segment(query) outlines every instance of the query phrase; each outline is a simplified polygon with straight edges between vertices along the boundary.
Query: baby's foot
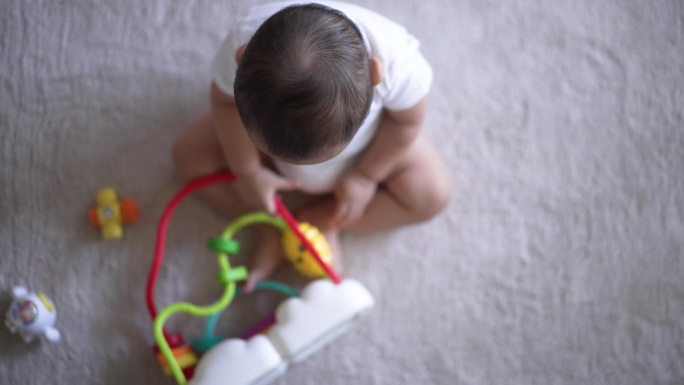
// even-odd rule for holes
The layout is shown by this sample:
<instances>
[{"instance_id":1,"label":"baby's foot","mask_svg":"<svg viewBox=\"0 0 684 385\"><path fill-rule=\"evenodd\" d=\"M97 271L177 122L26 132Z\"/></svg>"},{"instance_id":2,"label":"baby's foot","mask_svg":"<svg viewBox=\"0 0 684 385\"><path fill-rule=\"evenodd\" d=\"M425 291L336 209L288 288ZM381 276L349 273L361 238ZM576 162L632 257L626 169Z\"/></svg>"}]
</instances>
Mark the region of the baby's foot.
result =
<instances>
[{"instance_id":1,"label":"baby's foot","mask_svg":"<svg viewBox=\"0 0 684 385\"><path fill-rule=\"evenodd\" d=\"M283 260L284 258L281 244L279 231L270 227L260 228L260 235L257 248L250 259L249 268L249 276L244 286L244 291L248 293L253 291L257 284L264 279L269 277Z\"/></svg>"}]
</instances>

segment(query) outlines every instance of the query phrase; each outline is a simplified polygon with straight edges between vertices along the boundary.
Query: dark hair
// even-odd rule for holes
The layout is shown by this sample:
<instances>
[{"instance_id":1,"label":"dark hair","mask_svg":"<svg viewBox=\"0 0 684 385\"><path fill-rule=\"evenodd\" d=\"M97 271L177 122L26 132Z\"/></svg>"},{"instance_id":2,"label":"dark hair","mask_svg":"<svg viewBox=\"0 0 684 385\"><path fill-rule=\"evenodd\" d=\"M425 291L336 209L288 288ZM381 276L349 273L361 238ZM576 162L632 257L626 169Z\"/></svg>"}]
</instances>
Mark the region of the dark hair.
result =
<instances>
[{"instance_id":1,"label":"dark hair","mask_svg":"<svg viewBox=\"0 0 684 385\"><path fill-rule=\"evenodd\" d=\"M339 11L317 4L307 4L287 7L272 16L261 25L249 42L237 69L234 92L237 107L243 122L250 136L260 142L271 155L290 160L305 160L317 154L321 149L348 144L368 114L373 94L369 56L359 28Z\"/></svg>"}]
</instances>

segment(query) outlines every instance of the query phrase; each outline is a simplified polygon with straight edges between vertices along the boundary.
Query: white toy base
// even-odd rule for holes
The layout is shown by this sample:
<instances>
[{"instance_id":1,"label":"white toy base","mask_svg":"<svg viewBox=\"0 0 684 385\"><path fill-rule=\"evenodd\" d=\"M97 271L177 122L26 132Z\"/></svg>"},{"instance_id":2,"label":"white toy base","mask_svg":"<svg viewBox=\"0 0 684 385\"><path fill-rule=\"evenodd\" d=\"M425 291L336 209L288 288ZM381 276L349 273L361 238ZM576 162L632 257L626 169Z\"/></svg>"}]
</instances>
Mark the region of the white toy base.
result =
<instances>
[{"instance_id":1,"label":"white toy base","mask_svg":"<svg viewBox=\"0 0 684 385\"><path fill-rule=\"evenodd\" d=\"M318 280L311 283L303 290L300 298L290 298L279 305L276 311L276 324L264 335L257 335L249 340L231 339L221 342L204 355L196 368L194 377L189 385L263 385L268 384L287 371L288 365L299 362L328 344L349 329L350 325L373 306L373 299L369 292L357 281L348 279L337 285L327 280Z\"/></svg>"}]
</instances>

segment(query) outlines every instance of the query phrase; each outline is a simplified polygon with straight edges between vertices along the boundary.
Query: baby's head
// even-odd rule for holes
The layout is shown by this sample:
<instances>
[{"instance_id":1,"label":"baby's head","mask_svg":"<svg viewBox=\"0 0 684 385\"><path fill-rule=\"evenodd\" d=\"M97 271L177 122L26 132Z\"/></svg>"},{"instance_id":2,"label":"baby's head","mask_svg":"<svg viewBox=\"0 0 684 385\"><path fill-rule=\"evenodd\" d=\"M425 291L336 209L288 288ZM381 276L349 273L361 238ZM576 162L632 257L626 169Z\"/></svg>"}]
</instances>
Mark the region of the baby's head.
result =
<instances>
[{"instance_id":1,"label":"baby's head","mask_svg":"<svg viewBox=\"0 0 684 385\"><path fill-rule=\"evenodd\" d=\"M288 7L273 15L261 25L240 55L234 88L235 99L240 115L249 135L259 149L274 157L296 163L316 163L329 159L346 147L368 114L373 95L373 79L371 60L358 27L342 13L321 5L309 4Z\"/></svg>"}]
</instances>

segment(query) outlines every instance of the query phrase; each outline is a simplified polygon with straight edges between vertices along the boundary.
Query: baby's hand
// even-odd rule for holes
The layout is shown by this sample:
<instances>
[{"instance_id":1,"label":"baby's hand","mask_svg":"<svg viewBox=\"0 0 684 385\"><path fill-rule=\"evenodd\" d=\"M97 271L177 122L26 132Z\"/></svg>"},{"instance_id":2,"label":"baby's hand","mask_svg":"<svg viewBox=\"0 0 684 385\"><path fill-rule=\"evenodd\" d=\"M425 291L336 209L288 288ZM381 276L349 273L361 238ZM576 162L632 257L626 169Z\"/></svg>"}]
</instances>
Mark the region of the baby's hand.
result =
<instances>
[{"instance_id":1,"label":"baby's hand","mask_svg":"<svg viewBox=\"0 0 684 385\"><path fill-rule=\"evenodd\" d=\"M250 208L265 211L271 214L275 213L276 209L274 200L276 192L280 190L287 191L296 190L299 186L298 182L286 179L267 168L262 167L259 171L253 174L245 176L239 176L234 186L239 196Z\"/></svg>"},{"instance_id":2,"label":"baby's hand","mask_svg":"<svg viewBox=\"0 0 684 385\"><path fill-rule=\"evenodd\" d=\"M366 209L374 197L377 189L377 183L356 170L352 168L341 178L336 187L334 192L337 203L335 215L332 221L331 225L338 228L354 222L362 217Z\"/></svg>"},{"instance_id":3,"label":"baby's hand","mask_svg":"<svg viewBox=\"0 0 684 385\"><path fill-rule=\"evenodd\" d=\"M267 226L259 228L260 238L254 254L250 257L249 266L249 277L245 283L243 289L248 293L253 291L258 283L264 279L268 279L284 259L283 251L280 239L280 232L274 228Z\"/></svg>"}]
</instances>

